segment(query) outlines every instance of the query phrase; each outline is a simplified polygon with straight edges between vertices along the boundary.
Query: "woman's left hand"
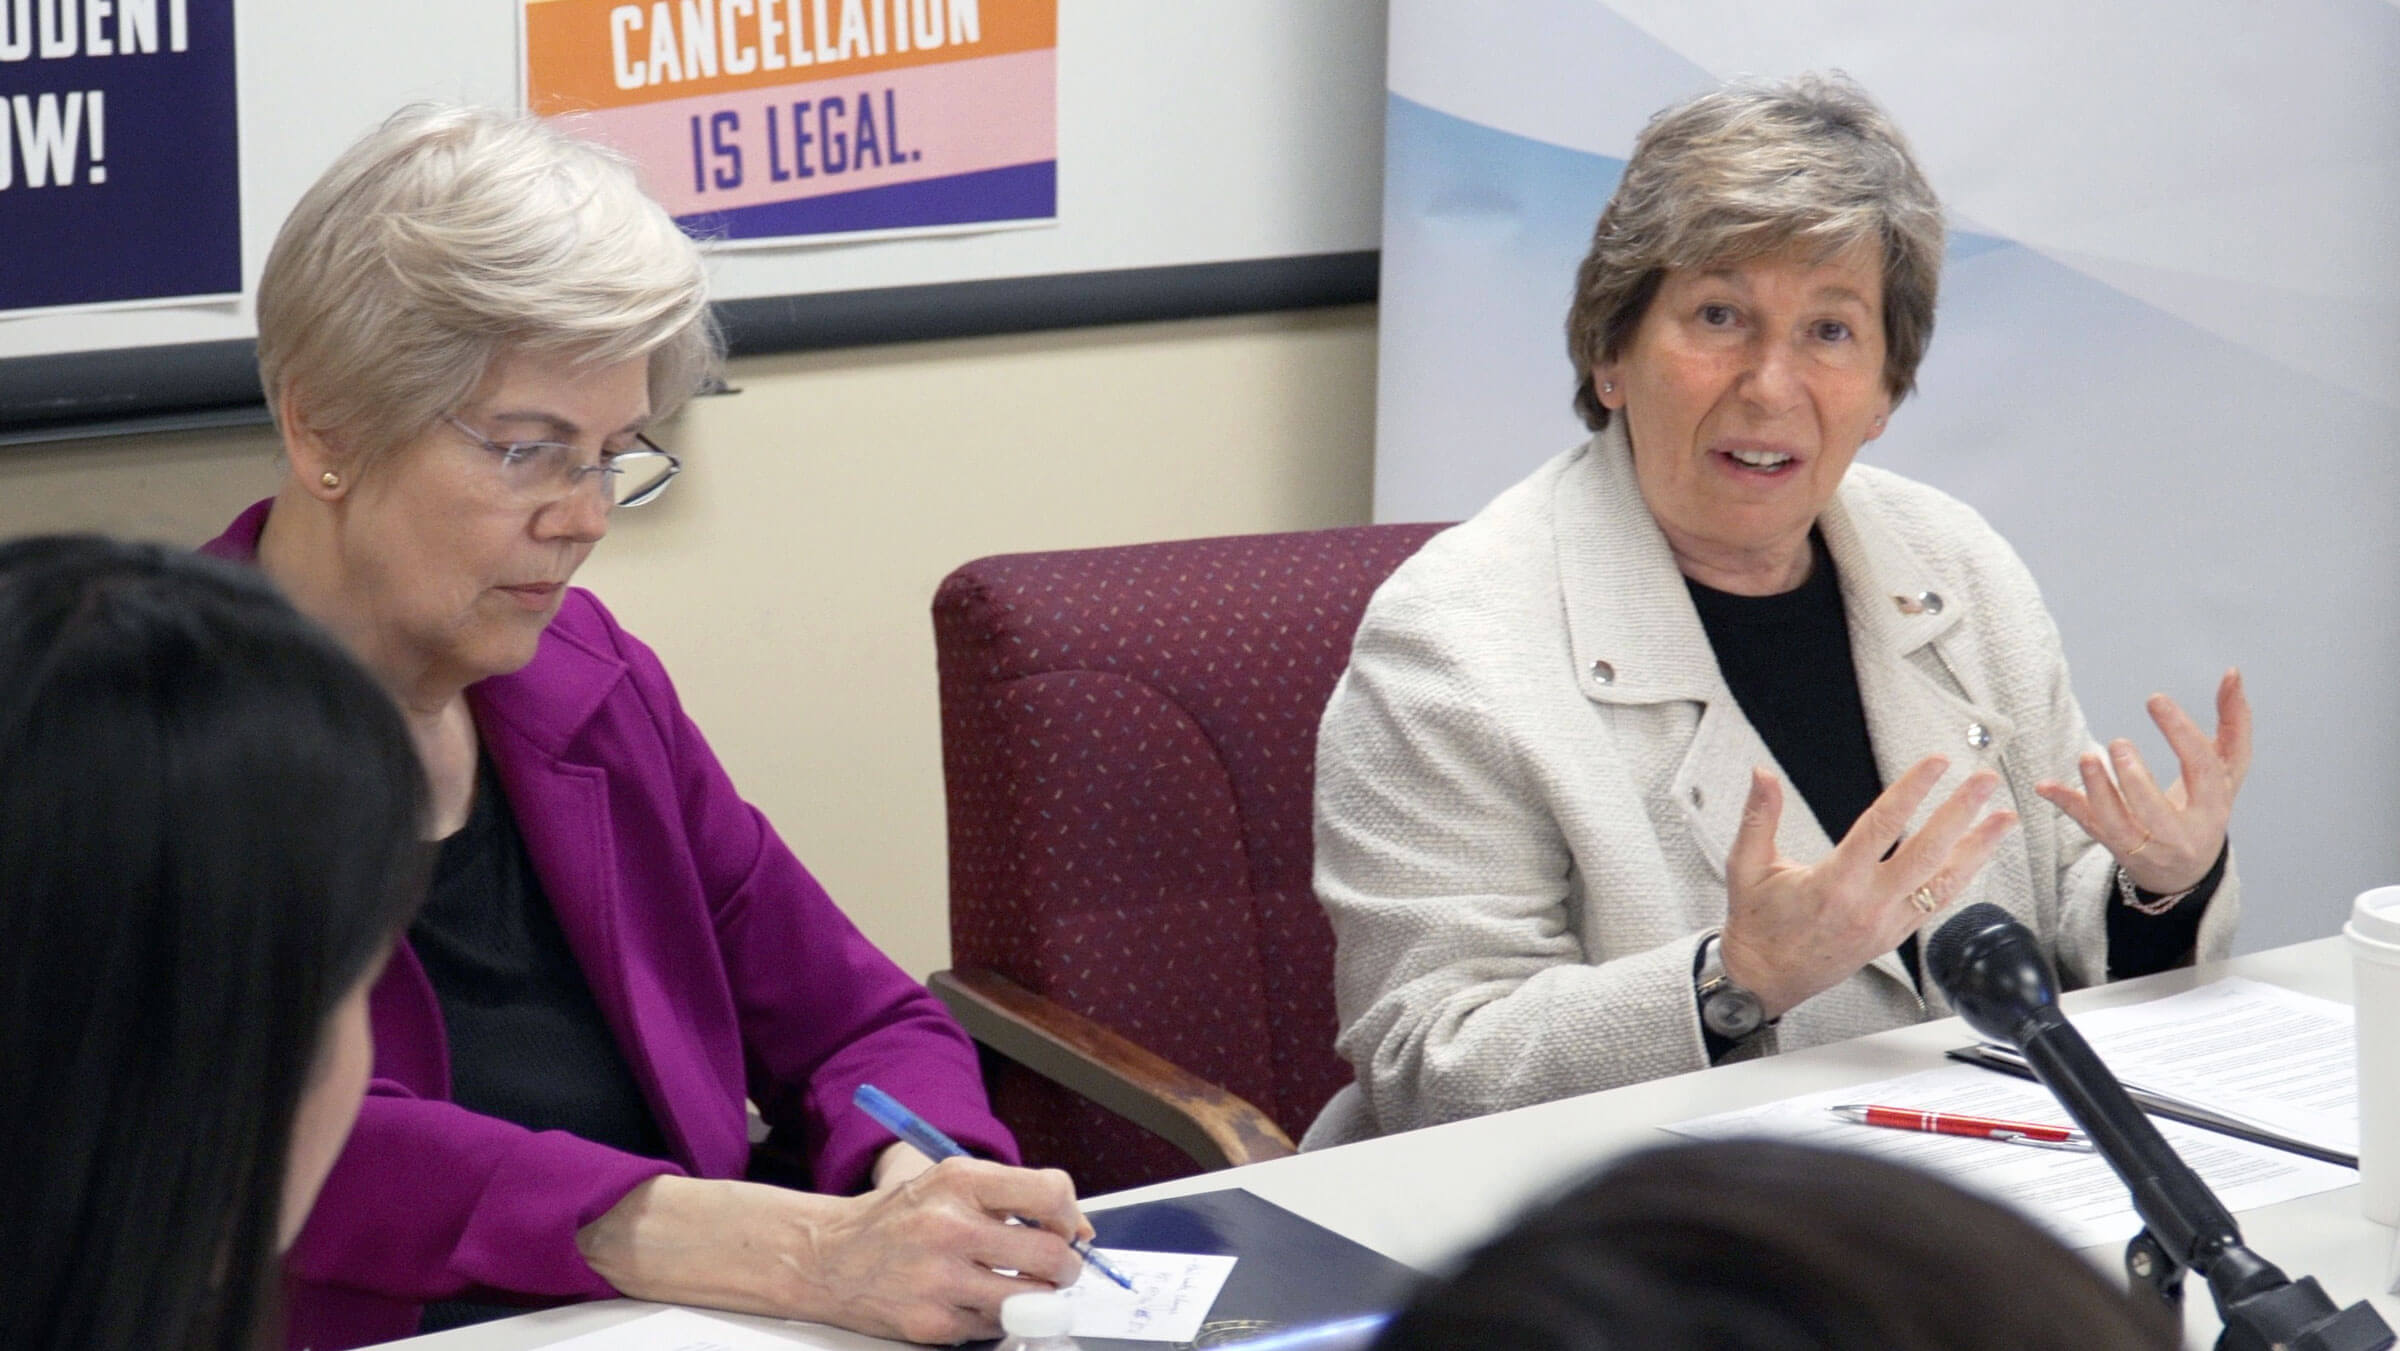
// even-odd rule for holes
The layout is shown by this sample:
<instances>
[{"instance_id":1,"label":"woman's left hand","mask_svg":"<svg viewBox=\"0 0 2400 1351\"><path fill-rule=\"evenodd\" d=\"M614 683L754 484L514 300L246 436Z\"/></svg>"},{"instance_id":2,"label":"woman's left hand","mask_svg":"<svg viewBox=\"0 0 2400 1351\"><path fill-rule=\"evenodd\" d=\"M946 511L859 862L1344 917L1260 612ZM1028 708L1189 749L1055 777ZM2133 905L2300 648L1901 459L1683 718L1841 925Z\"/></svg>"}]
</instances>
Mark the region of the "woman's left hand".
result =
<instances>
[{"instance_id":1,"label":"woman's left hand","mask_svg":"<svg viewBox=\"0 0 2400 1351\"><path fill-rule=\"evenodd\" d=\"M2134 883L2143 890L2162 895L2188 890L2207 875L2224 846L2232 805L2252 760L2252 720L2238 669L2226 672L2216 694L2218 726L2212 741L2171 698L2159 693L2148 700L2148 711L2178 758L2182 777L2162 792L2131 742L2118 738L2107 747L2114 774L2098 752L2087 751L2081 758L2082 792L2054 779L2037 783L2035 790L2111 851Z\"/></svg>"}]
</instances>

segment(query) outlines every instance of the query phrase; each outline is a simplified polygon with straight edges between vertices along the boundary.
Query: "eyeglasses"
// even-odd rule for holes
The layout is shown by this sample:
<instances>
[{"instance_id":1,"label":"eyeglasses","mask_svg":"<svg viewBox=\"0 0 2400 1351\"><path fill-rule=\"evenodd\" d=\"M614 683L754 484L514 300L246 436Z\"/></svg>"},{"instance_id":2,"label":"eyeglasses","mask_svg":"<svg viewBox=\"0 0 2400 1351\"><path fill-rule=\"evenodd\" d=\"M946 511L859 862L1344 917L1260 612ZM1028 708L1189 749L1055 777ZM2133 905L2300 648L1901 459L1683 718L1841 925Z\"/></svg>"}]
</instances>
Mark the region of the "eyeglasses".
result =
<instances>
[{"instance_id":1,"label":"eyeglasses","mask_svg":"<svg viewBox=\"0 0 2400 1351\"><path fill-rule=\"evenodd\" d=\"M494 456L494 464L504 485L530 505L546 505L566 499L590 476L600 479L605 500L613 507L639 507L657 499L681 470L680 459L638 433L633 437L638 448L602 455L598 463L581 463L585 452L572 445L548 441L499 442L482 435L454 415L444 414L444 421Z\"/></svg>"}]
</instances>

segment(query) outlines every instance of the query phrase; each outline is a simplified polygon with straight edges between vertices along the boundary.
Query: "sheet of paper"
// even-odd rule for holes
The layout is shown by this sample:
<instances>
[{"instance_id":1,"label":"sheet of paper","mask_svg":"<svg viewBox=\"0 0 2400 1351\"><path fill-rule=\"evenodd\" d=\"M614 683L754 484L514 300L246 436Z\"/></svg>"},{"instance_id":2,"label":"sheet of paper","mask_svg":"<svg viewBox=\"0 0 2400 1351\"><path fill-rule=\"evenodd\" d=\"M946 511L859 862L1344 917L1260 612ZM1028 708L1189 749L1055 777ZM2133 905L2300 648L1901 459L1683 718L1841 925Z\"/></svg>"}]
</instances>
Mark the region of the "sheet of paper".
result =
<instances>
[{"instance_id":1,"label":"sheet of paper","mask_svg":"<svg viewBox=\"0 0 2400 1351\"><path fill-rule=\"evenodd\" d=\"M2347 1153L2358 1152L2355 1012L2350 1006L2248 979L2227 979L2155 1001L2073 1015L2074 1024L2121 1080L2265 1124L2285 1134Z\"/></svg>"},{"instance_id":2,"label":"sheet of paper","mask_svg":"<svg viewBox=\"0 0 2400 1351\"><path fill-rule=\"evenodd\" d=\"M847 1348L883 1345L852 1334L805 1324L789 1324L787 1330L770 1331L684 1309L667 1309L608 1328L545 1345L542 1351L790 1351L794 1348Z\"/></svg>"},{"instance_id":3,"label":"sheet of paper","mask_svg":"<svg viewBox=\"0 0 2400 1351\"><path fill-rule=\"evenodd\" d=\"M1871 1154L1935 1172L1964 1187L2016 1206L2074 1247L2124 1243L2142 1226L2121 1183L2096 1153L2090 1154L1858 1125L1835 1118L1827 1109L1835 1105L1871 1103L2069 1125L2065 1112L2041 1085L1970 1067L1955 1065L1874 1083L1854 1085L1669 1126L1675 1134L1704 1139L1762 1135ZM2164 1136L2231 1210L2239 1211L2352 1185L2355 1171L2170 1121L2156 1121Z\"/></svg>"},{"instance_id":4,"label":"sheet of paper","mask_svg":"<svg viewBox=\"0 0 2400 1351\"><path fill-rule=\"evenodd\" d=\"M1087 1266L1078 1281L1064 1291L1074 1308L1073 1336L1190 1343L1196 1337L1206 1316L1229 1277L1237 1260L1234 1256L1160 1253L1100 1248L1102 1255L1133 1282L1135 1289L1129 1292Z\"/></svg>"}]
</instances>

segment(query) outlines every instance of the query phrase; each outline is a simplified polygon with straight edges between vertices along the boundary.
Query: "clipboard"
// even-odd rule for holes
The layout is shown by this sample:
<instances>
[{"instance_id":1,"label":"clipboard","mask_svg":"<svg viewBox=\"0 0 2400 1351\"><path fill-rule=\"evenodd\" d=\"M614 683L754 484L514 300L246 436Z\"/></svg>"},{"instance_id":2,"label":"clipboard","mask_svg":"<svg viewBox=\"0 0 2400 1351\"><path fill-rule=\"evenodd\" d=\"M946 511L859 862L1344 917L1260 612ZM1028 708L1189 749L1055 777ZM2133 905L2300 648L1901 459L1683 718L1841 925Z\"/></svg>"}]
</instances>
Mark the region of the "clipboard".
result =
<instances>
[{"instance_id":1,"label":"clipboard","mask_svg":"<svg viewBox=\"0 0 2400 1351\"><path fill-rule=\"evenodd\" d=\"M1232 1254L1239 1260L1210 1310L1198 1340L1192 1344L1079 1337L1078 1345L1088 1351L1175 1351L1179 1347L1234 1343L1284 1328L1394 1310L1407 1300L1420 1278L1415 1270L1247 1191L1231 1188L1089 1212L1098 1247L1165 1252Z\"/></svg>"}]
</instances>

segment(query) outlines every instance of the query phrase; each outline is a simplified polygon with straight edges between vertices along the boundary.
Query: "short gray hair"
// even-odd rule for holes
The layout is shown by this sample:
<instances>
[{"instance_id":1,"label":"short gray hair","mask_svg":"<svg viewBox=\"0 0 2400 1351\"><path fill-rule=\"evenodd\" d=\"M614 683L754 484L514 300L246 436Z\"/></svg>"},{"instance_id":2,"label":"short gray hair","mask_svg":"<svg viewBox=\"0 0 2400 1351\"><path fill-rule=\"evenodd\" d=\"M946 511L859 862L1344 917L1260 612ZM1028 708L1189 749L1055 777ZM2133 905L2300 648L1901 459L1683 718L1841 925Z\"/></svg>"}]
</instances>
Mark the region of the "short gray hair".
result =
<instances>
[{"instance_id":1,"label":"short gray hair","mask_svg":"<svg viewBox=\"0 0 2400 1351\"><path fill-rule=\"evenodd\" d=\"M1588 427L1598 431L1610 418L1593 387L1592 367L1623 353L1668 270L1720 266L1797 248L1822 260L1868 240L1877 244L1883 265L1886 389L1896 403L1910 392L1933 329L1944 237L1941 206L1896 125L1854 81L1836 72L1729 85L1661 111L1644 129L1580 266L1566 328L1568 350L1579 374L1574 405Z\"/></svg>"},{"instance_id":2,"label":"short gray hair","mask_svg":"<svg viewBox=\"0 0 2400 1351\"><path fill-rule=\"evenodd\" d=\"M302 197L276 237L258 288L259 362L265 393L280 425L297 416L313 431L335 436L352 457L370 461L408 442L467 399L502 354L527 350L601 364L646 356L653 415L669 415L717 374L723 349L707 305L707 277L699 248L640 187L626 159L530 116L472 107L416 105L403 109L348 149Z\"/></svg>"}]
</instances>

